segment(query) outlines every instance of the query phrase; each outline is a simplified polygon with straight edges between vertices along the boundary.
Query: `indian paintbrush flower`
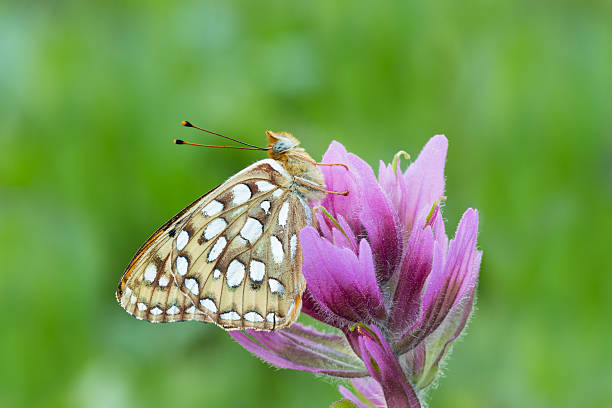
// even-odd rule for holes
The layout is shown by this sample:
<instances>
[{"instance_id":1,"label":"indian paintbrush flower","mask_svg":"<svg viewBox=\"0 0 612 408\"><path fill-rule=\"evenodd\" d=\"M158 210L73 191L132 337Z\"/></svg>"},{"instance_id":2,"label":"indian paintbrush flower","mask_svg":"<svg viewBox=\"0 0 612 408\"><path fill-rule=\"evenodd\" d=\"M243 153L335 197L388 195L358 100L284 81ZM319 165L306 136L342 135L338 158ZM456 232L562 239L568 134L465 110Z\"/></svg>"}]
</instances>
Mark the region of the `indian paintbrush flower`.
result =
<instances>
[{"instance_id":1,"label":"indian paintbrush flower","mask_svg":"<svg viewBox=\"0 0 612 408\"><path fill-rule=\"evenodd\" d=\"M305 227L300 234L303 257L303 273L307 282L301 311L337 329L331 334L297 323L289 328L270 333L250 331L230 333L243 346L272 365L350 379L356 394L341 385L339 389L346 403L362 407L420 407L423 394L436 378L441 361L449 352L452 343L460 334L471 314L482 252L476 249L478 214L473 208L464 212L453 240L447 238L440 205L444 198L444 167L448 140L440 134L428 142L416 160L402 173L400 166L402 152L398 153L391 164L380 163L378 179L369 165L334 141L323 157L324 162L346 164L350 171L338 166L323 169L327 188L334 191L350 190L349 196L327 195L315 209L317 228Z\"/></svg>"}]
</instances>

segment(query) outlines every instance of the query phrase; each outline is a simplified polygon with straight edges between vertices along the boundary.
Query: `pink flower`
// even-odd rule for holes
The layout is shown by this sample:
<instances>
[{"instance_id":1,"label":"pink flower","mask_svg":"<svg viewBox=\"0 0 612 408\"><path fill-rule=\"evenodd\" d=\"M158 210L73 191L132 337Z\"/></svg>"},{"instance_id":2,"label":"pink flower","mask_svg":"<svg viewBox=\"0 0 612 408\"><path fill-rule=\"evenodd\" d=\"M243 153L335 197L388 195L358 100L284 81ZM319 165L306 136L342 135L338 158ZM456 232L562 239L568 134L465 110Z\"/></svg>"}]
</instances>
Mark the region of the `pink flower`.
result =
<instances>
[{"instance_id":1,"label":"pink flower","mask_svg":"<svg viewBox=\"0 0 612 408\"><path fill-rule=\"evenodd\" d=\"M349 171L339 166L323 168L327 188L336 191L350 190L349 196L327 195L315 212L319 227L305 227L300 234L303 256L303 272L307 282L302 311L319 320L338 329L336 334L323 333L299 324L277 332L232 332L232 336L246 348L261 358L277 366L341 377L352 378L353 386L375 406L420 407L419 396L436 378L440 362L463 329L471 312L482 252L476 249L478 212L469 208L462 217L453 240L448 241L440 207L444 189L444 166L448 140L439 134L429 141L415 162L402 174L398 153L392 164L380 163L378 180L368 164L336 142L332 142L322 161L347 164ZM340 392L358 406L366 406L342 386Z\"/></svg>"}]
</instances>

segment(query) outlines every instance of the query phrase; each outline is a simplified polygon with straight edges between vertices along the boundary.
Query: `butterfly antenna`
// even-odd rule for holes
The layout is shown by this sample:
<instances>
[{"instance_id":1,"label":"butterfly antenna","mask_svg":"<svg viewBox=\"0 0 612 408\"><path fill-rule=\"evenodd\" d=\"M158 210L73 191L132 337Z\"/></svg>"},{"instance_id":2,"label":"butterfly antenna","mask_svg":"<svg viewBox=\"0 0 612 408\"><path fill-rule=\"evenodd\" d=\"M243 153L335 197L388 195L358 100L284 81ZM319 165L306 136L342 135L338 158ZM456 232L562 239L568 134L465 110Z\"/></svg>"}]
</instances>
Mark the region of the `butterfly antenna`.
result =
<instances>
[{"instance_id":1,"label":"butterfly antenna","mask_svg":"<svg viewBox=\"0 0 612 408\"><path fill-rule=\"evenodd\" d=\"M249 150L269 150L269 148L264 148L249 144L227 136L205 129L199 127L194 125L188 121L182 121L181 124L186 127L191 127L199 130L205 132L222 137L223 138L236 142L243 145L251 147L253 149L246 149ZM226 147L224 146L215 146L201 145L199 146L212 147ZM190 144L185 142L181 143L174 142L177 144Z\"/></svg>"},{"instance_id":2,"label":"butterfly antenna","mask_svg":"<svg viewBox=\"0 0 612 408\"><path fill-rule=\"evenodd\" d=\"M251 148L251 147L229 146L210 145L200 144L193 143L184 141L180 139L175 139L173 144L180 144L196 146L204 147L221 148L239 149L246 150L268 150L256 147Z\"/></svg>"}]
</instances>

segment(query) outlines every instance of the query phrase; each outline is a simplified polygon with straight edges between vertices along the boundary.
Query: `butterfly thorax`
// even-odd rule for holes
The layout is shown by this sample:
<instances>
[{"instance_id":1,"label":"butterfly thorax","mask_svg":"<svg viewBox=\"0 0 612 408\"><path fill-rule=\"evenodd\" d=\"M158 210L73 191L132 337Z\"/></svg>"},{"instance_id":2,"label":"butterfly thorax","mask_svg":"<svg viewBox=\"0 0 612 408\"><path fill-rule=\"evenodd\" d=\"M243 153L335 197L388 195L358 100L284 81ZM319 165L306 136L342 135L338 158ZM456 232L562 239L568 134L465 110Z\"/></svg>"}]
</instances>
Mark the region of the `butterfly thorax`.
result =
<instances>
[{"instance_id":1,"label":"butterfly thorax","mask_svg":"<svg viewBox=\"0 0 612 408\"><path fill-rule=\"evenodd\" d=\"M291 189L309 201L317 201L321 199L326 195L320 190L325 188L324 177L320 169L316 166L316 162L303 148L299 147L300 142L288 132L275 132L267 131L268 146L269 148L268 153L271 158L281 163L285 169L294 179ZM308 184L315 185L319 188L317 189L309 187Z\"/></svg>"}]
</instances>

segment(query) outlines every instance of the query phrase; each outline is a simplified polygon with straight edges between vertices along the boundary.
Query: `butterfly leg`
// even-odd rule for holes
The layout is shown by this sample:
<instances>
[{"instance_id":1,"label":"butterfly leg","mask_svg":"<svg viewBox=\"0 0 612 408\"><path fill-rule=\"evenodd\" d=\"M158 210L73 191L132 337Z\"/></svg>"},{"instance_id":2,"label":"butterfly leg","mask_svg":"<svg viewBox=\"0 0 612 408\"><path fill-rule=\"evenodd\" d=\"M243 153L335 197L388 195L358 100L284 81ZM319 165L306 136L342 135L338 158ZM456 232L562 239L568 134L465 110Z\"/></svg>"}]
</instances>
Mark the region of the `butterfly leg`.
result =
<instances>
[{"instance_id":1,"label":"butterfly leg","mask_svg":"<svg viewBox=\"0 0 612 408\"><path fill-rule=\"evenodd\" d=\"M290 154L290 156L294 157L298 157L300 159L308 162L314 165L323 166L342 166L348 171L350 170L346 164L338 163L325 163L317 162L309 158L307 158L301 155Z\"/></svg>"},{"instance_id":2,"label":"butterfly leg","mask_svg":"<svg viewBox=\"0 0 612 408\"><path fill-rule=\"evenodd\" d=\"M315 190L323 192L329 194L333 194L346 196L349 194L349 190L342 192L331 191L326 189L319 185L298 176L296 176L295 179L297 182Z\"/></svg>"},{"instance_id":3,"label":"butterfly leg","mask_svg":"<svg viewBox=\"0 0 612 408\"><path fill-rule=\"evenodd\" d=\"M338 163L327 163L315 162L315 165L322 166L342 166L348 171L350 170L346 164Z\"/></svg>"}]
</instances>

